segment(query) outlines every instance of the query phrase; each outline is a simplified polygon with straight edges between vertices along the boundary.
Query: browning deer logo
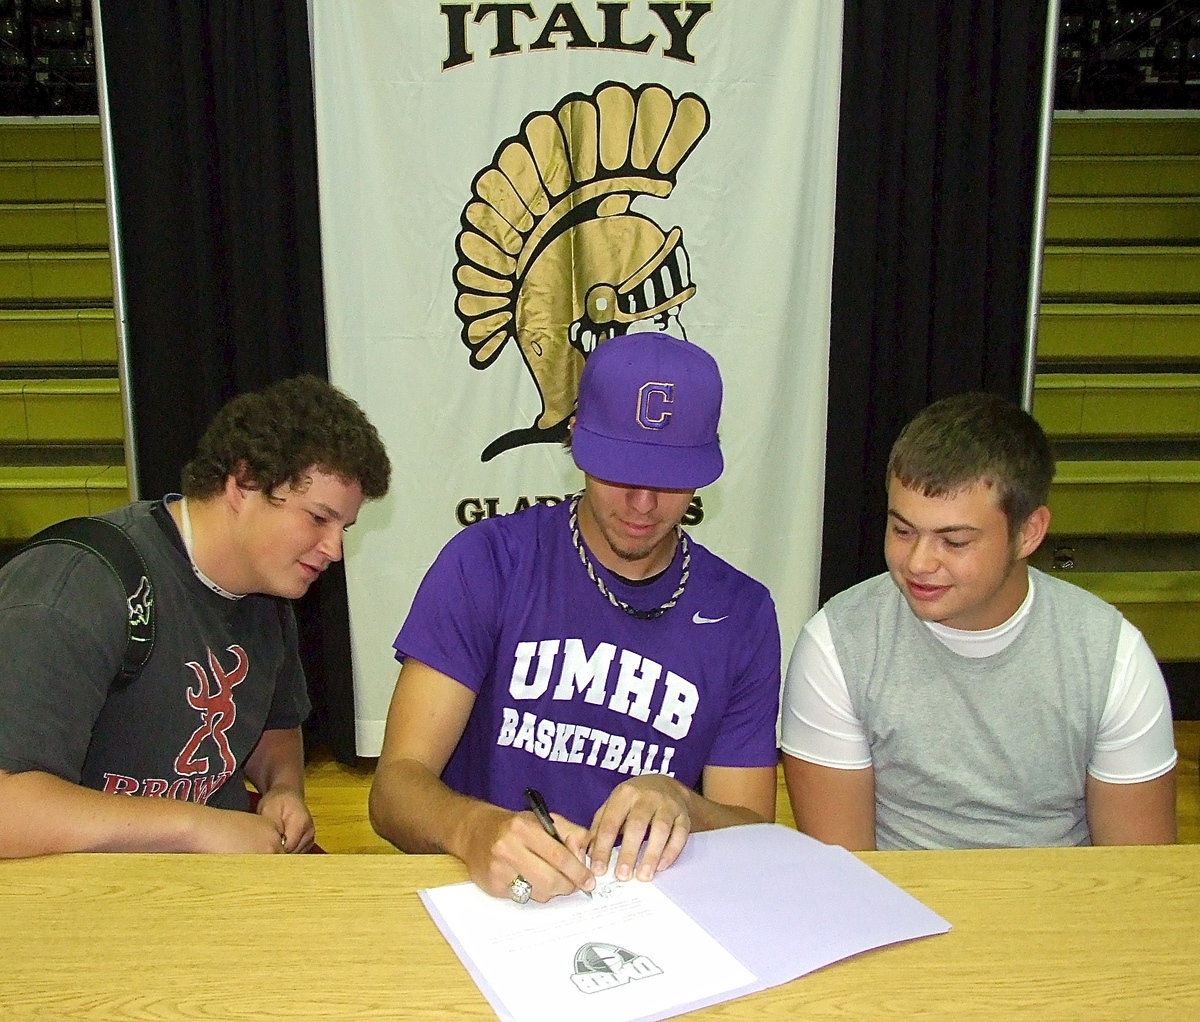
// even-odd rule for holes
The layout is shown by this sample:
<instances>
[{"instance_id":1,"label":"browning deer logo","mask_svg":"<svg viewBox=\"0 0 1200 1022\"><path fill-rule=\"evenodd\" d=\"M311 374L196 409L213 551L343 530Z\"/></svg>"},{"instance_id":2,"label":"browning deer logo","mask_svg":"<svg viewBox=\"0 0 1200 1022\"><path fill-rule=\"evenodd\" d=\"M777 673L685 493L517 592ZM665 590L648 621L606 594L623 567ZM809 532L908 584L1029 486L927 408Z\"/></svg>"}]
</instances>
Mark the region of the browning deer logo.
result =
<instances>
[{"instance_id":1,"label":"browning deer logo","mask_svg":"<svg viewBox=\"0 0 1200 1022\"><path fill-rule=\"evenodd\" d=\"M209 772L209 757L197 755L200 745L207 738L214 742L221 759L223 772L230 773L238 766L228 742L227 733L236 720L236 705L233 698L233 688L245 679L248 668L248 659L243 649L236 644L227 649L237 658L234 667L226 672L212 651L208 651L208 663L213 681L198 662L188 662L187 666L192 670L198 683L196 689L189 688L186 693L188 704L200 713L201 722L176 758L175 769L181 776Z\"/></svg>"},{"instance_id":2,"label":"browning deer logo","mask_svg":"<svg viewBox=\"0 0 1200 1022\"><path fill-rule=\"evenodd\" d=\"M456 241L456 309L473 368L486 370L510 341L515 341L541 397L541 409L531 425L516 428L489 442L480 459L486 462L506 450L533 443L563 441L574 406L584 360L597 345L614 336L641 329L665 331L687 339L678 315L681 305L697 293L679 226L664 230L656 221L630 208L639 196L668 197L675 186L677 172L709 128L709 110L701 97L688 93L676 98L661 85L630 86L609 81L589 96L572 93L550 110L529 114L518 133L499 144L492 163L476 175Z\"/></svg>"}]
</instances>

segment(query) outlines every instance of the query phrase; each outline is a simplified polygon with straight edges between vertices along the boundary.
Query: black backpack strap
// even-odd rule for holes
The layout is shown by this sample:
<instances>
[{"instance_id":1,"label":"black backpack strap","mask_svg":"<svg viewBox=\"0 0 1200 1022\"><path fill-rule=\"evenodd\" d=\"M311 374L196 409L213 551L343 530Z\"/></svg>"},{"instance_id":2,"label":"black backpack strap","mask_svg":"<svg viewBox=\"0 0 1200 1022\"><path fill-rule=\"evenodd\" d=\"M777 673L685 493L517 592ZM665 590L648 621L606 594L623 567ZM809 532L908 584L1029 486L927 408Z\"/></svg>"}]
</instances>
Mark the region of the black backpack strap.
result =
<instances>
[{"instance_id":1,"label":"black backpack strap","mask_svg":"<svg viewBox=\"0 0 1200 1022\"><path fill-rule=\"evenodd\" d=\"M36 534L20 549L25 550L48 543L67 543L92 552L104 562L117 577L125 593L128 626L126 646L121 667L111 684L114 689L125 687L137 676L151 655L155 639L154 590L144 560L126 531L111 521L96 517L77 517L54 524Z\"/></svg>"}]
</instances>

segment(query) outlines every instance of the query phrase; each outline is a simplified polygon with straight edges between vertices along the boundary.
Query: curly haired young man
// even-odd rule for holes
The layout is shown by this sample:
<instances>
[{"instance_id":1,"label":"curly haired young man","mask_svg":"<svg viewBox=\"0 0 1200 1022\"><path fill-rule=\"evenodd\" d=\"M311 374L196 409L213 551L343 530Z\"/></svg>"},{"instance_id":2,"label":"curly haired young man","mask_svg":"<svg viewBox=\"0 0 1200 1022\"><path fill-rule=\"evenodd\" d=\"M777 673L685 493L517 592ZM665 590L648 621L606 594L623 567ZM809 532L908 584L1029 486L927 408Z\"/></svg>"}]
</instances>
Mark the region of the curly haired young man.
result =
<instances>
[{"instance_id":1,"label":"curly haired young man","mask_svg":"<svg viewBox=\"0 0 1200 1022\"><path fill-rule=\"evenodd\" d=\"M0 570L0 642L6 653L0 672L0 858L72 851L298 852L312 846L315 827L304 801L301 726L309 707L291 605L342 552L343 531L353 524L363 502L387 492L390 464L378 434L357 404L323 380L307 375L234 398L216 415L183 473L183 493L130 504L101 516L124 530L141 557L153 594L144 601L154 622L154 651L128 684L114 683L127 643L132 606L119 577L94 552L59 541L25 548ZM261 797L250 813L247 778Z\"/></svg>"}]
</instances>

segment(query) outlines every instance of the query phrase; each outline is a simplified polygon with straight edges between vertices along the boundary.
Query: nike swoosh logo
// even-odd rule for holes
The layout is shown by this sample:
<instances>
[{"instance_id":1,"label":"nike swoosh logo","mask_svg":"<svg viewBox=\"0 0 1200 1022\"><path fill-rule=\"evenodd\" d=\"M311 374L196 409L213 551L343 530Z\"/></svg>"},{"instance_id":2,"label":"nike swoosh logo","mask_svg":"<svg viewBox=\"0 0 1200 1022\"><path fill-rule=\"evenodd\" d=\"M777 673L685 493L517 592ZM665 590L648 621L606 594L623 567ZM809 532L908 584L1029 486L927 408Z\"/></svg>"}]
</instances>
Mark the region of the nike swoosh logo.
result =
<instances>
[{"instance_id":1,"label":"nike swoosh logo","mask_svg":"<svg viewBox=\"0 0 1200 1022\"><path fill-rule=\"evenodd\" d=\"M699 612L695 612L692 619L693 623L700 625L705 624L717 623L726 619L728 615L716 618L710 618L702 616Z\"/></svg>"}]
</instances>

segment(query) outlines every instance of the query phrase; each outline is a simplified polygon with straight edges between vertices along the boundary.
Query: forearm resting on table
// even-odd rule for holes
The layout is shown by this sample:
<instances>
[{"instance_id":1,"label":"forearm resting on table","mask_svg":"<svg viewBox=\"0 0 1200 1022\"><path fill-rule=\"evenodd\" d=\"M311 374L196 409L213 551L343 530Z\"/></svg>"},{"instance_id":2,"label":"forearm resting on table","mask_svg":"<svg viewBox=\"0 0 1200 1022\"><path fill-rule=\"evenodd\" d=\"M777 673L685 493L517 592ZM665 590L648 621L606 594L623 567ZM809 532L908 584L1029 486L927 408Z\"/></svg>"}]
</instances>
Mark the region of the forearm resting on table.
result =
<instances>
[{"instance_id":1,"label":"forearm resting on table","mask_svg":"<svg viewBox=\"0 0 1200 1022\"><path fill-rule=\"evenodd\" d=\"M742 806L720 803L690 791L687 801L688 811L691 823L690 830L695 833L748 824L774 822L774 814L767 815Z\"/></svg>"},{"instance_id":2,"label":"forearm resting on table","mask_svg":"<svg viewBox=\"0 0 1200 1022\"><path fill-rule=\"evenodd\" d=\"M423 763L413 759L397 758L378 762L369 797L369 816L374 831L402 851L412 853L449 853L465 860L467 844L471 833L478 829L481 817L490 814L508 814L505 810L451 790Z\"/></svg>"},{"instance_id":3,"label":"forearm resting on table","mask_svg":"<svg viewBox=\"0 0 1200 1022\"><path fill-rule=\"evenodd\" d=\"M11 774L0 770L0 859L66 852L171 852L200 850L200 837L210 814L224 811L180 801L113 794L85 788L39 770Z\"/></svg>"}]
</instances>

